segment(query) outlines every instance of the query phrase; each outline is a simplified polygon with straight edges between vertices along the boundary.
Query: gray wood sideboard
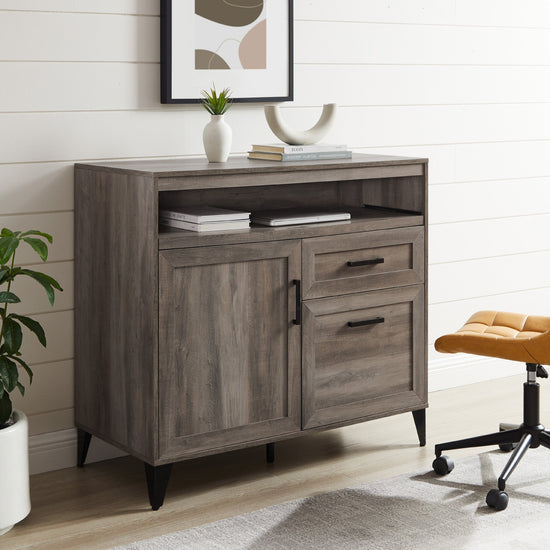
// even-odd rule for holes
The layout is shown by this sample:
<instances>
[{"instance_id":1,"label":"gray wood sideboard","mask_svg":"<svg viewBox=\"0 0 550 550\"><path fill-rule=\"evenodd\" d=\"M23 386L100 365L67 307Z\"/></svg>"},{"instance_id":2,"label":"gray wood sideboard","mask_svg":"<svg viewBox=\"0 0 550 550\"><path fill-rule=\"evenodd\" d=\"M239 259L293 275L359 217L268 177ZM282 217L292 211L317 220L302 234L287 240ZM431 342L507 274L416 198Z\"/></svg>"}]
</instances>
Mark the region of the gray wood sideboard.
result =
<instances>
[{"instance_id":1,"label":"gray wood sideboard","mask_svg":"<svg viewBox=\"0 0 550 550\"><path fill-rule=\"evenodd\" d=\"M236 157L223 164L210 164L204 159L114 162L75 165L75 420L78 431L78 465L83 466L92 434L144 461L152 509L161 507L173 462L266 443L268 461L273 461L274 442L316 430L334 428L398 413L412 412L421 446L425 443L425 411L427 404L426 338L427 212L427 159L355 154L347 160L279 163ZM289 207L337 208L351 212L352 220L281 227L254 226L236 231L197 232L159 227L158 209L166 206L207 205L247 211Z\"/></svg>"}]
</instances>

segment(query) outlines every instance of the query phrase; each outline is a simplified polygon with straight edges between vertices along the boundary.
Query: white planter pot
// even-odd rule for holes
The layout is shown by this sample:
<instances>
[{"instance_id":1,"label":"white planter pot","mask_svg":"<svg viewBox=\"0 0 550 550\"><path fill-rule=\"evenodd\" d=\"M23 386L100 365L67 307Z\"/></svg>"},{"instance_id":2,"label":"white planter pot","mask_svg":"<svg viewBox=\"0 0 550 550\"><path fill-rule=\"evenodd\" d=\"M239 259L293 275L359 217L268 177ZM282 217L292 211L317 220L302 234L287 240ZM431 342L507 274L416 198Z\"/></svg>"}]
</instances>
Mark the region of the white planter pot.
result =
<instances>
[{"instance_id":1,"label":"white planter pot","mask_svg":"<svg viewBox=\"0 0 550 550\"><path fill-rule=\"evenodd\" d=\"M20 411L14 411L13 415L15 422L12 426L0 430L0 536L10 530L15 524L23 519L29 514L31 508L29 485L28 447L28 423L26 415Z\"/></svg>"},{"instance_id":2,"label":"white planter pot","mask_svg":"<svg viewBox=\"0 0 550 550\"><path fill-rule=\"evenodd\" d=\"M226 162L231 148L232 138L232 131L230 127L224 120L224 115L211 115L211 120L205 127L203 133L203 142L205 151L209 162Z\"/></svg>"}]
</instances>

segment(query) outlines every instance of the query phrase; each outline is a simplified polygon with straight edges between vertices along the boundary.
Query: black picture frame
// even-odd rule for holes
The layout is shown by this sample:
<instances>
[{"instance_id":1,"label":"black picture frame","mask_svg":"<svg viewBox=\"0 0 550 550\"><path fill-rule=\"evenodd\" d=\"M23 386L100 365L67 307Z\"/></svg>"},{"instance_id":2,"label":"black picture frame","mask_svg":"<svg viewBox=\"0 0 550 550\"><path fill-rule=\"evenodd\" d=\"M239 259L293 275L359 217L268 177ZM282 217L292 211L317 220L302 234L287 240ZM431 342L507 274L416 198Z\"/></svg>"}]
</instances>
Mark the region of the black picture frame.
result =
<instances>
[{"instance_id":1,"label":"black picture frame","mask_svg":"<svg viewBox=\"0 0 550 550\"><path fill-rule=\"evenodd\" d=\"M185 21L181 16L181 10L190 10L191 15L195 16L195 2L184 0L186 6L182 8L182 0L161 0L161 104L184 104L199 103L201 89L209 89L213 83L219 91L228 86L232 91L233 102L281 102L293 100L293 0L264 0L266 10L269 2L276 10L287 9L289 14L285 21L278 21L278 25L286 25L288 35L278 38L284 46L280 50L288 50L276 60L282 67L277 66L277 71L215 70L197 71L194 66L177 63L176 58L182 48L175 50L174 45L178 36L173 27L179 22ZM274 95L262 94L263 86L267 89L271 86L266 81L268 73L281 74L286 80L285 84L278 83ZM200 86L193 83L185 86L185 90L180 92L176 89L175 82L182 82L186 71L193 82L199 74L203 82ZM259 91L246 93L246 84L238 81L245 75L254 81L254 85ZM194 50L186 55L188 59L192 52L194 60ZM177 2L177 10L173 10ZM271 48L272 53L277 48ZM190 18L186 18L185 25ZM269 50L269 43L265 48Z\"/></svg>"}]
</instances>

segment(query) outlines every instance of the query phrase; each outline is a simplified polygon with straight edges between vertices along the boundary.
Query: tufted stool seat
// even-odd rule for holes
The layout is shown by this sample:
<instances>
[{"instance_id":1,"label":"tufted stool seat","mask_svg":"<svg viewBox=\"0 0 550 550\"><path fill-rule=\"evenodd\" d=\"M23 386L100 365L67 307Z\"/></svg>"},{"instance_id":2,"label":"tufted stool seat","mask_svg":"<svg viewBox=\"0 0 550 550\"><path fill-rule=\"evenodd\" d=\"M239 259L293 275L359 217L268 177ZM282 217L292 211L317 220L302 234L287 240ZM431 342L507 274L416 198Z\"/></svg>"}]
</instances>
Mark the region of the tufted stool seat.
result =
<instances>
[{"instance_id":1,"label":"tufted stool seat","mask_svg":"<svg viewBox=\"0 0 550 550\"><path fill-rule=\"evenodd\" d=\"M530 363L550 364L550 317L536 316L529 316L521 314L492 311L480 311L471 316L465 324L455 333L442 336L436 340L435 347L437 351L445 353L453 353L460 352Z\"/></svg>"},{"instance_id":2,"label":"tufted stool seat","mask_svg":"<svg viewBox=\"0 0 550 550\"><path fill-rule=\"evenodd\" d=\"M464 325L455 333L442 336L435 341L436 350L443 353L466 353L527 363L527 380L524 384L524 392L523 423L518 426L501 423L499 432L436 445L435 450L436 458L432 464L436 473L443 475L450 473L454 467L453 461L447 456L441 453L445 450L493 445L497 445L504 451L514 451L498 480L498 489L493 489L488 492L486 501L489 506L498 510L506 509L508 502L508 494L504 491L507 480L527 450L542 445L550 450L550 432L539 423L540 408L539 385L536 381L536 377L548 378L548 374L543 365L550 365L550 317L536 316L494 311L481 311L472 315Z\"/></svg>"}]
</instances>

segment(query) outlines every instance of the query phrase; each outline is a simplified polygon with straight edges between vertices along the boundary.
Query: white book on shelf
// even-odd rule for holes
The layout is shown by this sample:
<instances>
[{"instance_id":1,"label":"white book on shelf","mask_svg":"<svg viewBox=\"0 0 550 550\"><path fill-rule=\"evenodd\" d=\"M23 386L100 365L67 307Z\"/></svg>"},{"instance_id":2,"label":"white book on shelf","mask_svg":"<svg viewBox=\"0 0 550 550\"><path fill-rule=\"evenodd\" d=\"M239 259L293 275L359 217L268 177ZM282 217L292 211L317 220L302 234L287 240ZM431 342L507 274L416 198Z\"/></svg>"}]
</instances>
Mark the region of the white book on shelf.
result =
<instances>
[{"instance_id":1,"label":"white book on shelf","mask_svg":"<svg viewBox=\"0 0 550 550\"><path fill-rule=\"evenodd\" d=\"M209 206L191 206L187 207L181 207L161 208L159 212L160 216L164 218L169 218L198 224L202 223L226 221L239 220L248 220L250 216L250 212L241 211Z\"/></svg>"},{"instance_id":2,"label":"white book on shelf","mask_svg":"<svg viewBox=\"0 0 550 550\"><path fill-rule=\"evenodd\" d=\"M202 223L194 223L161 216L159 219L161 225L198 232L231 230L246 229L250 227L250 219L243 219L219 221Z\"/></svg>"}]
</instances>

